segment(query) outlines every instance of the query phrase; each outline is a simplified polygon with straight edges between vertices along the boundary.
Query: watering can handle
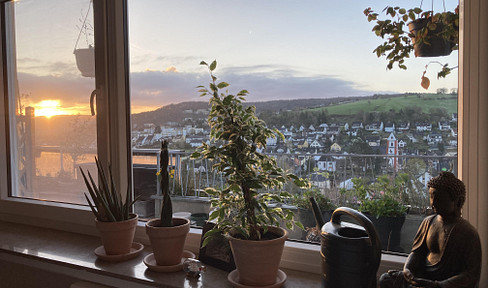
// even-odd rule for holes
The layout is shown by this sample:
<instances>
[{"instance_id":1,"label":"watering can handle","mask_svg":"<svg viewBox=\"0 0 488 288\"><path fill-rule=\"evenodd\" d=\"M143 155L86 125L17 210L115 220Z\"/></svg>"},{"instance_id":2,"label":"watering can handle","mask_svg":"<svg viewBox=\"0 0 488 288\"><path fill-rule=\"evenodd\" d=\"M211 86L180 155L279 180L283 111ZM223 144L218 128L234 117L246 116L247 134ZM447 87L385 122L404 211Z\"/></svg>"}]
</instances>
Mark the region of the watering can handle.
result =
<instances>
[{"instance_id":1,"label":"watering can handle","mask_svg":"<svg viewBox=\"0 0 488 288\"><path fill-rule=\"evenodd\" d=\"M331 218L331 222L335 224L340 225L341 221L341 216L346 215L351 217L359 223L366 231L369 236L373 250L372 257L372 263L371 267L373 271L370 271L373 279L370 281L376 281L376 273L379 267L381 259L381 245L378 234L374 226L370 220L365 216L361 213L356 210L346 207L341 207L336 209L333 213Z\"/></svg>"}]
</instances>

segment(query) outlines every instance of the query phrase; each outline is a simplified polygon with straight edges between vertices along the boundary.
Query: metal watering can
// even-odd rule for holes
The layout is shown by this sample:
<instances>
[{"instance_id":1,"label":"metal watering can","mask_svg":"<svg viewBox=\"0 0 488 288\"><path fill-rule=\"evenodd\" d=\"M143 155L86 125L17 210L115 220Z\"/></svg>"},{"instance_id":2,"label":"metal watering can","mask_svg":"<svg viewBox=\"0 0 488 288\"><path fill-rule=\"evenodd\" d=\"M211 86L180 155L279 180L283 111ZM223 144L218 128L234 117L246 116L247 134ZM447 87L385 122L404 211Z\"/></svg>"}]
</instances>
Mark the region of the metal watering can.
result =
<instances>
[{"instance_id":1,"label":"metal watering can","mask_svg":"<svg viewBox=\"0 0 488 288\"><path fill-rule=\"evenodd\" d=\"M376 275L381 259L381 246L378 234L372 222L365 216L361 213L353 209L346 207L337 208L333 213L330 222L325 223L315 200L312 196L310 200L317 225L321 232L322 280L322 287L329 288L376 288ZM352 227L354 225L341 225L341 216L347 216L353 218L363 229Z\"/></svg>"}]
</instances>

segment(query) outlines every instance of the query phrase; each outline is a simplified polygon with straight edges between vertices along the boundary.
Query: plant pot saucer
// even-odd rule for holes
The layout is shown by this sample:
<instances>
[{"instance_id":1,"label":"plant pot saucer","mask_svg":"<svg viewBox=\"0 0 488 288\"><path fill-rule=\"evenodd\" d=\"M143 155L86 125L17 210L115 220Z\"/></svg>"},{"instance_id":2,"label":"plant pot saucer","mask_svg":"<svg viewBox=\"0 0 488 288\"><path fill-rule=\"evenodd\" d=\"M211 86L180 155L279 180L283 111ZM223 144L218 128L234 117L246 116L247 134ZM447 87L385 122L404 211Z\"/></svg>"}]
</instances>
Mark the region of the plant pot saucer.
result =
<instances>
[{"instance_id":1,"label":"plant pot saucer","mask_svg":"<svg viewBox=\"0 0 488 288\"><path fill-rule=\"evenodd\" d=\"M157 265L155 258L153 253L148 254L143 260L144 264L151 270L157 272L174 272L182 270L184 265L184 261L188 258L195 258L195 254L189 251L185 250L184 249L183 254L181 260L179 264L166 266L161 266Z\"/></svg>"},{"instance_id":2,"label":"plant pot saucer","mask_svg":"<svg viewBox=\"0 0 488 288\"><path fill-rule=\"evenodd\" d=\"M242 284L239 283L239 274L237 270L237 269L229 273L227 278L230 283L236 288L250 288L254 287L265 288L275 288L282 287L287 278L287 277L286 273L279 269L278 270L276 282L274 284L265 286L250 286Z\"/></svg>"},{"instance_id":3,"label":"plant pot saucer","mask_svg":"<svg viewBox=\"0 0 488 288\"><path fill-rule=\"evenodd\" d=\"M140 254L144 247L144 245L140 243L134 242L133 242L129 253L124 254L112 255L107 255L105 251L105 249L103 245L98 247L94 250L94 252L98 258L105 261L114 262L118 262L128 260L133 258Z\"/></svg>"}]
</instances>

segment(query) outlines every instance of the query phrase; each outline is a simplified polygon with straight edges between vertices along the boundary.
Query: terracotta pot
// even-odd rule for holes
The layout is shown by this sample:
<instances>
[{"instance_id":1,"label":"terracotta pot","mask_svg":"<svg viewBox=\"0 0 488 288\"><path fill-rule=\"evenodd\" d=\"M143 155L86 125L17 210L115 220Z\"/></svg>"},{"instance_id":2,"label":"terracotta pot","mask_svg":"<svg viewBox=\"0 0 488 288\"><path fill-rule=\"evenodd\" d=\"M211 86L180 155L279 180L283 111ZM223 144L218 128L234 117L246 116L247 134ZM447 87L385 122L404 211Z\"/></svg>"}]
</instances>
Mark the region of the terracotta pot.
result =
<instances>
[{"instance_id":1,"label":"terracotta pot","mask_svg":"<svg viewBox=\"0 0 488 288\"><path fill-rule=\"evenodd\" d=\"M239 239L229 236L230 244L239 276L239 283L243 285L254 286L265 286L274 284L277 278L277 274L282 254L285 241L287 238L287 233L284 229L276 227L270 227L269 230L281 237L275 239L258 241L246 240Z\"/></svg>"},{"instance_id":2,"label":"terracotta pot","mask_svg":"<svg viewBox=\"0 0 488 288\"><path fill-rule=\"evenodd\" d=\"M185 243L186 237L190 229L190 221L185 218L180 218L174 217L173 222L175 226L171 227L159 227L160 219L152 219L146 223L146 234L148 235L154 253L154 257L158 266L170 266L180 264Z\"/></svg>"},{"instance_id":3,"label":"terracotta pot","mask_svg":"<svg viewBox=\"0 0 488 288\"><path fill-rule=\"evenodd\" d=\"M100 233L101 239L107 255L121 255L129 253L131 249L138 220L138 215L132 213L129 220L122 221L118 222L105 222L99 221L95 219L96 226Z\"/></svg>"}]
</instances>

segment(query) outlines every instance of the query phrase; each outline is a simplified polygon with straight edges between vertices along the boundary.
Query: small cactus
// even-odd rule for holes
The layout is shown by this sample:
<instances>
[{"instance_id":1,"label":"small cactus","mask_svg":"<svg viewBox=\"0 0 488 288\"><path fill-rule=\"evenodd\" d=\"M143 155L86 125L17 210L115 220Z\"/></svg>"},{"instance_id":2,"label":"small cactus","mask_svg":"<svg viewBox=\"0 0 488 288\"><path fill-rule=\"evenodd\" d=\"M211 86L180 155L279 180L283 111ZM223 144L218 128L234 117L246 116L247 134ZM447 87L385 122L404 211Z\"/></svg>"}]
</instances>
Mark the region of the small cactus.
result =
<instances>
[{"instance_id":1,"label":"small cactus","mask_svg":"<svg viewBox=\"0 0 488 288\"><path fill-rule=\"evenodd\" d=\"M170 196L169 185L169 180L168 165L169 161L168 142L166 139L161 142L160 161L161 168L158 174L158 180L160 181L160 185L162 192L163 197L161 205L160 226L165 227L173 227L172 214L173 214L172 209L172 204Z\"/></svg>"}]
</instances>

